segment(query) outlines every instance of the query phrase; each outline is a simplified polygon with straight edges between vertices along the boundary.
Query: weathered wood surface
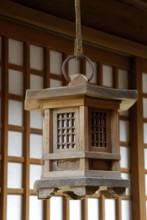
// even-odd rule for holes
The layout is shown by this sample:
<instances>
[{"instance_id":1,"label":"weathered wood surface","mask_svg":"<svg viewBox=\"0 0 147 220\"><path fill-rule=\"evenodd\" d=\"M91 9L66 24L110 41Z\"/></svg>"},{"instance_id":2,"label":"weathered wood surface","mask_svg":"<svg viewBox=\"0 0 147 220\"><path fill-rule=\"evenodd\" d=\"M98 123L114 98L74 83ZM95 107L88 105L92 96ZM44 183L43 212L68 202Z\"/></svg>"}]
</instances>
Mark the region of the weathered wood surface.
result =
<instances>
[{"instance_id":1,"label":"weathered wood surface","mask_svg":"<svg viewBox=\"0 0 147 220\"><path fill-rule=\"evenodd\" d=\"M36 189L47 188L52 188L69 186L75 186L73 187L80 186L98 186L117 187L128 187L129 185L129 181L125 179L119 178L111 178L93 177L68 177L66 178L54 178L39 180L35 182L35 187Z\"/></svg>"},{"instance_id":2,"label":"weathered wood surface","mask_svg":"<svg viewBox=\"0 0 147 220\"><path fill-rule=\"evenodd\" d=\"M66 155L65 152L60 152L60 154L58 153L52 153L43 155L43 160L54 160L63 159L84 158L89 158L102 159L119 160L120 160L120 155L119 153L115 153L99 152L82 151L68 152L66 150Z\"/></svg>"},{"instance_id":3,"label":"weathered wood surface","mask_svg":"<svg viewBox=\"0 0 147 220\"><path fill-rule=\"evenodd\" d=\"M28 110L40 110L43 103L44 102L51 100L62 101L60 100L71 99L77 97L93 97L99 99L113 100L117 100L121 101L120 107L119 109L120 111L127 110L136 102L137 98L137 91L135 90L128 90L116 89L108 88L97 86L91 84L85 83L85 84L69 86L60 87L56 88L43 89L39 90L27 90L26 94L25 105L25 109Z\"/></svg>"},{"instance_id":4,"label":"weathered wood surface","mask_svg":"<svg viewBox=\"0 0 147 220\"><path fill-rule=\"evenodd\" d=\"M118 171L112 171L98 170L67 170L65 171L59 171L47 172L43 173L42 177L43 181L45 179L49 180L58 179L60 182L60 179L64 178L66 179L71 178L76 179L76 177L81 178L87 177L96 178L96 177L99 178L105 179L110 178L117 179L121 178L121 173Z\"/></svg>"},{"instance_id":5,"label":"weathered wood surface","mask_svg":"<svg viewBox=\"0 0 147 220\"><path fill-rule=\"evenodd\" d=\"M103 193L110 194L109 190L113 190L115 195L118 193L121 194L125 192L125 188L129 186L129 180L122 179L119 175L115 178L111 177L109 178L94 176L84 176L80 177L76 176L70 176L62 178L57 178L51 177L46 179L38 180L36 181L34 186L38 191L38 197L42 199L46 199L54 195L59 191L61 191L66 195L70 196L73 199L80 199L80 197L85 197L86 195L90 195L94 194L94 193L99 190L103 192L100 193Z\"/></svg>"},{"instance_id":6,"label":"weathered wood surface","mask_svg":"<svg viewBox=\"0 0 147 220\"><path fill-rule=\"evenodd\" d=\"M45 189L47 188L42 188L38 190L38 198L41 199L48 199L52 196L55 195L59 195L58 192L59 190L59 194L61 189L66 199L68 198L74 200L80 200L84 198L88 195L88 196L92 195L96 193L100 193L107 198L119 198L118 194L124 194L125 190L125 187L113 187L97 186L91 187L93 186L74 187L70 187L66 186L66 187L59 189L61 188L53 188ZM83 199L82 201L84 201Z\"/></svg>"},{"instance_id":7,"label":"weathered wood surface","mask_svg":"<svg viewBox=\"0 0 147 220\"><path fill-rule=\"evenodd\" d=\"M145 11L147 12L147 2L143 0L119 0L119 1L127 4L135 7Z\"/></svg>"},{"instance_id":8,"label":"weathered wood surface","mask_svg":"<svg viewBox=\"0 0 147 220\"><path fill-rule=\"evenodd\" d=\"M89 190L94 193L96 189L102 186L123 188L123 191L129 184L129 180L123 180L119 171L119 166L120 154L118 148L119 141L118 138L118 114L117 110L126 110L132 106L137 100L137 92L134 90L124 90L101 87L76 80L76 77L74 83L68 86L62 87L39 90L28 90L26 95L25 106L26 110L36 110L43 111L45 119L46 126L44 126L44 136L47 136L44 140L45 149L43 155L44 168L41 180L36 181L35 186L40 192L40 189L46 198L45 193L52 194L56 189L64 191L67 186L70 188L70 192L82 195L86 195L87 191ZM101 108L103 112L105 112L108 119L107 122L107 131L110 137L110 140L107 139L108 145L105 150L92 147L90 152L89 150L89 120L91 120L88 112L94 108ZM66 132L62 132L61 127L64 128L67 126L67 118L69 121L67 114L67 108L69 113L74 115L69 117L76 122L68 124L70 130L75 129L76 141L72 141ZM65 144L64 137L69 144L71 148L69 152L69 146ZM49 136L53 139L53 143L49 143ZM50 120L48 115L44 114L50 112ZM48 126L49 120L50 122L50 133ZM49 188L48 192L43 190ZM55 120L58 123L54 123ZM72 148L72 143L74 147Z\"/></svg>"}]
</instances>

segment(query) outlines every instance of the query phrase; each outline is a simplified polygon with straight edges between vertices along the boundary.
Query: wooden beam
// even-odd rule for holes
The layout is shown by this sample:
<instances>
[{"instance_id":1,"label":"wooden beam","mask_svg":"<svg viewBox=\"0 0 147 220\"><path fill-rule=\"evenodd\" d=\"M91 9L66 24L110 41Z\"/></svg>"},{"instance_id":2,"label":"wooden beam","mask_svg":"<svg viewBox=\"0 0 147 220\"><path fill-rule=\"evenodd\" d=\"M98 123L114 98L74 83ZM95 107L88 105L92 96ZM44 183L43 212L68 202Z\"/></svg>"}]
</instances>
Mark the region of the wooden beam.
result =
<instances>
[{"instance_id":1,"label":"wooden beam","mask_svg":"<svg viewBox=\"0 0 147 220\"><path fill-rule=\"evenodd\" d=\"M134 6L147 12L147 3L143 1L139 0L119 0L119 1L123 2L132 6Z\"/></svg>"},{"instance_id":2,"label":"wooden beam","mask_svg":"<svg viewBox=\"0 0 147 220\"><path fill-rule=\"evenodd\" d=\"M131 84L131 88L137 89L138 91L138 100L136 104L131 108L130 113L130 151L131 159L130 157L131 163L130 162L131 169L131 186L133 198L132 205L132 219L135 220L146 220L146 215L145 194L145 186L144 165L144 155L143 134L143 118L142 111L143 113L142 98L142 70L143 72L142 65L142 60L138 58L134 58L132 61L132 65L130 77L134 80L130 80Z\"/></svg>"},{"instance_id":3,"label":"wooden beam","mask_svg":"<svg viewBox=\"0 0 147 220\"><path fill-rule=\"evenodd\" d=\"M17 195L23 195L24 193L24 189L23 188L19 189L9 188L8 190L7 188L7 193L12 195L16 194Z\"/></svg>"},{"instance_id":4,"label":"wooden beam","mask_svg":"<svg viewBox=\"0 0 147 220\"><path fill-rule=\"evenodd\" d=\"M32 9L6 0L7 1L4 1L0 2L0 16L23 24L27 24L29 26L40 29L45 32L53 32L60 35L65 36L69 38L75 38L75 24L69 21L50 15ZM83 33L83 41L87 44L92 45L96 47L100 47L117 52L125 54L129 56L132 55L139 56L145 58L147 58L147 46L112 35L84 26L83 27L82 29Z\"/></svg>"}]
</instances>

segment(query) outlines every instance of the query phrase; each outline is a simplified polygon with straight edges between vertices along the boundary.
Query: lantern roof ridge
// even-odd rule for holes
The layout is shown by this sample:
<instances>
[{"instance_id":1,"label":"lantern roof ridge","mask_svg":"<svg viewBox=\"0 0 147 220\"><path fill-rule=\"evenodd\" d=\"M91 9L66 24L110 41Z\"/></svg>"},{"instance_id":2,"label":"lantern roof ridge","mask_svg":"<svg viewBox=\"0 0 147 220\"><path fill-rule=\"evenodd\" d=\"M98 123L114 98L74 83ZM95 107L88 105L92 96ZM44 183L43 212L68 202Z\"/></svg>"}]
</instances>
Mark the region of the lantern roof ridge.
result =
<instances>
[{"instance_id":1,"label":"lantern roof ridge","mask_svg":"<svg viewBox=\"0 0 147 220\"><path fill-rule=\"evenodd\" d=\"M27 110L34 110L39 108L40 103L44 100L59 100L67 98L71 99L73 96L73 98L78 97L85 97L85 96L98 99L112 100L116 100L121 102L120 107L120 111L123 111L129 109L137 100L138 95L136 90L117 89L99 86L91 84L86 82L86 83L81 84L77 85L70 85L61 87L42 89L31 89L26 91L25 108Z\"/></svg>"}]
</instances>

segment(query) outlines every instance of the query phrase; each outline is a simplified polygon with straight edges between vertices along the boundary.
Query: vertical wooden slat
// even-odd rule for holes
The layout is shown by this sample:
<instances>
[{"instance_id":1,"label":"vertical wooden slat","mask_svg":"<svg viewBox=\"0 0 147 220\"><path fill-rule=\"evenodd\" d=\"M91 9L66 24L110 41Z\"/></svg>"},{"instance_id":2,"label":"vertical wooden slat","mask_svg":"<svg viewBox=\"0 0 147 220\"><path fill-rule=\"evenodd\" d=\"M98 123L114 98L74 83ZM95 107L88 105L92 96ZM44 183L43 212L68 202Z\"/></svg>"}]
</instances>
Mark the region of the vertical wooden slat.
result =
<instances>
[{"instance_id":1,"label":"vertical wooden slat","mask_svg":"<svg viewBox=\"0 0 147 220\"><path fill-rule=\"evenodd\" d=\"M101 195L100 198L100 205L99 209L100 209L99 215L99 219L101 220L105 220L105 199L103 195Z\"/></svg>"},{"instance_id":2,"label":"vertical wooden slat","mask_svg":"<svg viewBox=\"0 0 147 220\"><path fill-rule=\"evenodd\" d=\"M96 68L96 73L95 71L96 76L96 80L95 84L98 85L98 81L99 69L99 63L97 62L95 62Z\"/></svg>"},{"instance_id":3,"label":"vertical wooden slat","mask_svg":"<svg viewBox=\"0 0 147 220\"><path fill-rule=\"evenodd\" d=\"M43 214L43 220L50 220L50 199L46 199L48 200L44 200L43 203L43 211L44 209Z\"/></svg>"},{"instance_id":4,"label":"vertical wooden slat","mask_svg":"<svg viewBox=\"0 0 147 220\"><path fill-rule=\"evenodd\" d=\"M3 123L2 132L2 173L2 190L0 204L1 205L0 217L1 220L6 220L7 218L7 179L8 153L8 39L3 37L2 42L2 50L3 54L2 59L2 74L3 72L2 81L2 125Z\"/></svg>"},{"instance_id":5,"label":"vertical wooden slat","mask_svg":"<svg viewBox=\"0 0 147 220\"><path fill-rule=\"evenodd\" d=\"M44 119L43 128L43 154L48 154L50 151L50 144L51 140L50 135L50 128L49 124L50 114L50 110L46 109L44 110L44 114L43 121ZM50 218L50 200L46 200L45 202L44 200L44 207L43 205L44 211L44 216L43 220L49 220ZM43 164L44 162L43 168L43 172L49 172L51 168L50 165L49 161L44 161Z\"/></svg>"},{"instance_id":6,"label":"vertical wooden slat","mask_svg":"<svg viewBox=\"0 0 147 220\"><path fill-rule=\"evenodd\" d=\"M81 59L80 61L79 59L80 65L80 72L78 72L84 75L86 75L86 60L85 59ZM77 74L76 72L75 74Z\"/></svg>"},{"instance_id":7,"label":"vertical wooden slat","mask_svg":"<svg viewBox=\"0 0 147 220\"><path fill-rule=\"evenodd\" d=\"M88 201L87 197L84 197L86 198L81 201L82 203L82 216L81 220L88 220Z\"/></svg>"},{"instance_id":8,"label":"vertical wooden slat","mask_svg":"<svg viewBox=\"0 0 147 220\"><path fill-rule=\"evenodd\" d=\"M121 220L121 198L117 198L119 199L116 199L116 218L117 220Z\"/></svg>"},{"instance_id":9,"label":"vertical wooden slat","mask_svg":"<svg viewBox=\"0 0 147 220\"><path fill-rule=\"evenodd\" d=\"M1 137L1 141L0 145L1 143L0 154L0 158L1 156L0 161L0 207L2 207L2 212L3 210L3 196L1 192L2 192L3 177L2 158L3 149L2 148L2 132L3 122L2 119L0 125ZM1 117L2 115L2 110L3 112L2 107L2 101L3 97L2 95L2 91L0 92L1 104ZM3 71L4 67L2 64L4 62L0 61L1 72L2 71ZM2 79L2 83L1 86L3 83L3 74L1 73L2 74L1 77L2 75L1 81ZM3 38L1 38L1 45L3 44ZM2 213L0 213L0 218L2 218ZM2 47L1 47L1 51L3 52L2 48L3 49ZM3 54L2 52L2 56L3 58Z\"/></svg>"},{"instance_id":10,"label":"vertical wooden slat","mask_svg":"<svg viewBox=\"0 0 147 220\"><path fill-rule=\"evenodd\" d=\"M80 114L79 125L80 141L80 147L81 149L79 150L87 149L85 150L89 150L88 135L88 120L87 122L88 114L88 108L84 106L80 106ZM83 161L82 159L81 157L81 161Z\"/></svg>"},{"instance_id":11,"label":"vertical wooden slat","mask_svg":"<svg viewBox=\"0 0 147 220\"><path fill-rule=\"evenodd\" d=\"M113 67L113 88L118 88L118 68L117 67Z\"/></svg>"},{"instance_id":12,"label":"vertical wooden slat","mask_svg":"<svg viewBox=\"0 0 147 220\"><path fill-rule=\"evenodd\" d=\"M63 220L69 220L69 199L67 197L63 197Z\"/></svg>"},{"instance_id":13,"label":"vertical wooden slat","mask_svg":"<svg viewBox=\"0 0 147 220\"><path fill-rule=\"evenodd\" d=\"M48 88L50 85L50 76L49 72L50 68L50 64L49 53L48 48L44 48L44 88ZM50 220L50 200L46 200L44 201L43 202L43 220Z\"/></svg>"},{"instance_id":14,"label":"vertical wooden slat","mask_svg":"<svg viewBox=\"0 0 147 220\"><path fill-rule=\"evenodd\" d=\"M64 77L62 72L62 80L63 86L66 86L68 83ZM67 57L67 54L63 52L62 55L62 65L64 61ZM66 73L68 73L68 65L66 65L65 68Z\"/></svg>"},{"instance_id":15,"label":"vertical wooden slat","mask_svg":"<svg viewBox=\"0 0 147 220\"><path fill-rule=\"evenodd\" d=\"M48 88L50 85L50 73L49 75L50 67L50 57L49 53L48 48L44 48L44 88Z\"/></svg>"},{"instance_id":16,"label":"vertical wooden slat","mask_svg":"<svg viewBox=\"0 0 147 220\"><path fill-rule=\"evenodd\" d=\"M25 130L23 138L24 154L25 162L24 160L23 178L24 192L23 209L23 220L28 220L29 218L29 181L30 179L29 172L30 158L29 160L30 152L30 114L28 111L24 111L24 126ZM28 43L24 43L24 98L25 96L25 92L30 86L30 81L29 68L30 58L29 45Z\"/></svg>"},{"instance_id":17,"label":"vertical wooden slat","mask_svg":"<svg viewBox=\"0 0 147 220\"><path fill-rule=\"evenodd\" d=\"M100 86L102 86L103 82L102 67L102 64L97 62L97 84Z\"/></svg>"},{"instance_id":18,"label":"vertical wooden slat","mask_svg":"<svg viewBox=\"0 0 147 220\"><path fill-rule=\"evenodd\" d=\"M136 104L131 108L130 113L130 141L131 147L130 145L131 165L131 169L132 171L131 176L133 200L132 205L132 219L135 220L146 220L146 216L145 197L145 192L144 161L144 157L143 136L143 120L142 93L142 60L139 58L135 58L133 59L132 60L132 67L130 84L132 89L137 89L138 91L138 100Z\"/></svg>"}]
</instances>

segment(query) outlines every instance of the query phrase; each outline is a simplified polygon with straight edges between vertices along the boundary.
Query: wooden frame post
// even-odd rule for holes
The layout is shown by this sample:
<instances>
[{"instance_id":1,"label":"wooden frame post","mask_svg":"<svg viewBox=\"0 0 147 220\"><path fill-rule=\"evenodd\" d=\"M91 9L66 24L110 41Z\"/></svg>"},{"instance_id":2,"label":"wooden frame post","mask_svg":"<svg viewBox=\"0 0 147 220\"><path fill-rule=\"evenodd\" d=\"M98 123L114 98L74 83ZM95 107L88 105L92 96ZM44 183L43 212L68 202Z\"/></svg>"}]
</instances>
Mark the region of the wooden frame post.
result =
<instances>
[{"instance_id":1,"label":"wooden frame post","mask_svg":"<svg viewBox=\"0 0 147 220\"><path fill-rule=\"evenodd\" d=\"M30 193L29 184L29 166L30 162L29 158L30 154L29 148L30 142L30 113L26 111L24 113L24 119L25 129L23 143L25 147L24 152L24 156L25 160L24 165L24 170L23 175L24 181L24 199L23 203L24 207L23 212L23 220L27 220L29 217L29 197ZM25 95L25 90L30 87L29 70L29 44L27 43L25 43L24 57L25 57L24 61L27 61L23 64L25 65L25 69L24 74L25 74L24 85L24 93Z\"/></svg>"},{"instance_id":2,"label":"wooden frame post","mask_svg":"<svg viewBox=\"0 0 147 220\"><path fill-rule=\"evenodd\" d=\"M3 53L2 68L3 74L4 72L2 79L2 85L3 83L2 90L3 93L2 98L2 122L3 126L2 131L2 171L2 187L1 200L3 201L0 201L1 208L0 217L1 220L6 220L7 218L7 179L8 153L8 112L8 39L3 37L2 49Z\"/></svg>"},{"instance_id":3,"label":"wooden frame post","mask_svg":"<svg viewBox=\"0 0 147 220\"><path fill-rule=\"evenodd\" d=\"M145 195L145 186L144 165L144 157L143 136L143 117L142 96L142 60L139 58L133 58L132 61L132 70L130 76L130 82L131 88L139 90L138 91L138 100L136 104L131 108L130 113L130 143L131 167L131 178L132 176L131 181L133 199L132 204L132 219L135 220L146 220L146 216Z\"/></svg>"}]
</instances>

